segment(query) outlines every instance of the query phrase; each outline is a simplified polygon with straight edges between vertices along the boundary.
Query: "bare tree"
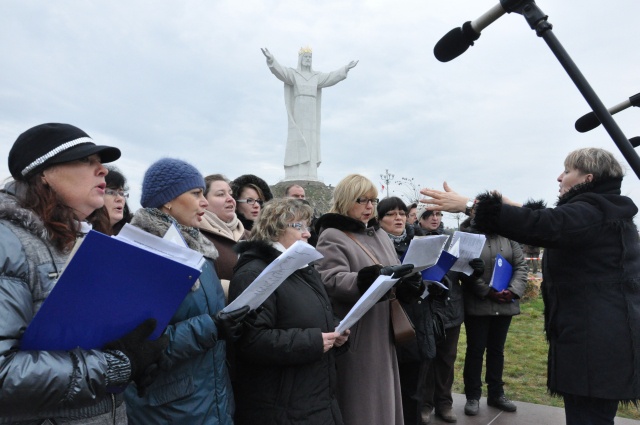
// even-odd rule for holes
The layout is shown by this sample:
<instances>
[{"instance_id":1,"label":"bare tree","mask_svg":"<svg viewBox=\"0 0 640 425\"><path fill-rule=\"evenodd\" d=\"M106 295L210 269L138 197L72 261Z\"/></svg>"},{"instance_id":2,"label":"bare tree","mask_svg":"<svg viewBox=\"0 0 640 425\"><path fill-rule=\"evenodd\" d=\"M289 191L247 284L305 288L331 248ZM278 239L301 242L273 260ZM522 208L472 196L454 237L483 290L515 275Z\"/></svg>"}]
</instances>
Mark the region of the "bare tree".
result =
<instances>
[{"instance_id":1,"label":"bare tree","mask_svg":"<svg viewBox=\"0 0 640 425\"><path fill-rule=\"evenodd\" d=\"M408 201L407 203L409 204L418 202L421 196L420 192L421 186L415 182L414 178L401 177L400 180L396 181L396 185L400 186L401 194L402 198Z\"/></svg>"}]
</instances>

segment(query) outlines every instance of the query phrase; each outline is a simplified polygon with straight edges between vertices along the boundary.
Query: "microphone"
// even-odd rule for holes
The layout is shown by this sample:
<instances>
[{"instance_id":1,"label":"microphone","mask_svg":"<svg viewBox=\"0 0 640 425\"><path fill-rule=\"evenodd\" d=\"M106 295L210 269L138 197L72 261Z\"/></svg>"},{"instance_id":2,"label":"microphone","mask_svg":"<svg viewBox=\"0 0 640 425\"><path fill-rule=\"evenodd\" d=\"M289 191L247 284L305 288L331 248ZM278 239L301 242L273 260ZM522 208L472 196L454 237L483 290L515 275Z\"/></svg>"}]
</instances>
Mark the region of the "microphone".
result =
<instances>
[{"instance_id":1,"label":"microphone","mask_svg":"<svg viewBox=\"0 0 640 425\"><path fill-rule=\"evenodd\" d=\"M578 119L575 123L575 128L577 131L582 133L587 132L597 127L601 124L598 118L593 111L584 115ZM608 109L609 113L613 115L619 112L632 106L640 106L640 92L626 100Z\"/></svg>"},{"instance_id":2,"label":"microphone","mask_svg":"<svg viewBox=\"0 0 640 425\"><path fill-rule=\"evenodd\" d=\"M636 136L629 139L629 141L633 148L640 146L640 137L638 136Z\"/></svg>"},{"instance_id":3,"label":"microphone","mask_svg":"<svg viewBox=\"0 0 640 425\"><path fill-rule=\"evenodd\" d=\"M437 42L434 48L434 54L437 59L442 62L447 62L457 57L466 51L480 36L481 31L506 13L502 5L499 3L487 12L474 21L467 21L460 28L456 28L450 31Z\"/></svg>"}]
</instances>

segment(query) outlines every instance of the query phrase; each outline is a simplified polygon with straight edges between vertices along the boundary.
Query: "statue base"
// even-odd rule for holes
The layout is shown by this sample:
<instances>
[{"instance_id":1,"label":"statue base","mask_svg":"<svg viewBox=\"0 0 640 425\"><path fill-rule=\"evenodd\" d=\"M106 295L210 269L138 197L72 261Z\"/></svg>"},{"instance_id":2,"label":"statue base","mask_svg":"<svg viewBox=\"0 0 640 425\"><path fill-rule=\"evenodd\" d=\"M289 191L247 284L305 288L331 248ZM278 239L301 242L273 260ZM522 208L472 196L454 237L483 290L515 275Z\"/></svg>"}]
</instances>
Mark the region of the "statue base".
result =
<instances>
[{"instance_id":1,"label":"statue base","mask_svg":"<svg viewBox=\"0 0 640 425\"><path fill-rule=\"evenodd\" d=\"M298 185L304 188L306 199L316 212L317 215L326 213L331 206L334 187L330 185L326 185L322 182L315 180L287 180L285 179L272 186L271 189L274 197L284 197L285 189L291 185Z\"/></svg>"}]
</instances>

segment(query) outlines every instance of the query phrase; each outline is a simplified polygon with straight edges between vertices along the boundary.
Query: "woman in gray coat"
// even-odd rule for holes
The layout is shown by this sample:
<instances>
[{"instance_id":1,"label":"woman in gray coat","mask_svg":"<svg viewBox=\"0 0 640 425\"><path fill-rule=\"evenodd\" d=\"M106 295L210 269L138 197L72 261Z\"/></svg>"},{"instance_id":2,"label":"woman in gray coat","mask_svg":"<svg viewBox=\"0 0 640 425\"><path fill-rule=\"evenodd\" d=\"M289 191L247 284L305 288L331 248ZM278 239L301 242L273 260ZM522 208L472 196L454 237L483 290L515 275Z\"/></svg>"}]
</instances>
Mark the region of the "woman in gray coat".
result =
<instances>
[{"instance_id":1,"label":"woman in gray coat","mask_svg":"<svg viewBox=\"0 0 640 425\"><path fill-rule=\"evenodd\" d=\"M512 317L520 313L519 299L525 292L528 270L522 250L519 244L504 237L493 234L488 234L480 257L485 263L484 275L478 278L459 274L462 282L465 313L464 321L467 339L467 344L463 376L467 401L464 410L466 415L475 416L479 410L479 402L482 392L482 371L484 355L486 351L485 381L488 389L487 404L509 412L514 412L518 407L504 395L504 383L502 379L504 364L504 348ZM513 273L507 288L499 292L489 286L498 254L505 258L512 267ZM471 219L467 219L461 226L461 230L472 233L480 233L471 226Z\"/></svg>"},{"instance_id":2,"label":"woman in gray coat","mask_svg":"<svg viewBox=\"0 0 640 425\"><path fill-rule=\"evenodd\" d=\"M374 270L376 263L386 266L399 264L393 244L384 230L368 223L375 223L374 217L377 201L377 189L371 181L360 175L353 174L344 178L335 188L333 204L329 213L322 216L315 225L319 235L316 249L325 256L320 260L318 269L337 315L342 319L356 302L375 278L373 271L371 281L365 282L363 269ZM338 400L345 424L354 425L403 425L401 394L397 358L390 325L389 300L379 302L357 323L351 328L350 345L349 351L336 359L338 378ZM367 251L376 258L371 258Z\"/></svg>"}]
</instances>

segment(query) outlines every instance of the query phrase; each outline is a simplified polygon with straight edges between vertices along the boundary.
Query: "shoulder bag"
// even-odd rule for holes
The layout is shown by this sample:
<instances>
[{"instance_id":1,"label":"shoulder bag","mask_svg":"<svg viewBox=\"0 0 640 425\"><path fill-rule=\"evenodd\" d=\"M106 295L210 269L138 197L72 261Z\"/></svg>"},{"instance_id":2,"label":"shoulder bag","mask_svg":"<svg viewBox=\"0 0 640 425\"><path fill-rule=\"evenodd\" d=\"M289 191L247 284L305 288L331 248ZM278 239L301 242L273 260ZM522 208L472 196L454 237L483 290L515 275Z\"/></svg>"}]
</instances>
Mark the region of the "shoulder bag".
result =
<instances>
[{"instance_id":1,"label":"shoulder bag","mask_svg":"<svg viewBox=\"0 0 640 425\"><path fill-rule=\"evenodd\" d=\"M394 334L394 339L396 344L401 345L408 343L416 338L415 328L406 312L398 300L395 296L395 290L392 289L390 299L390 313L391 323ZM373 260L374 264L381 264L373 254L349 232L343 232L349 237Z\"/></svg>"}]
</instances>

